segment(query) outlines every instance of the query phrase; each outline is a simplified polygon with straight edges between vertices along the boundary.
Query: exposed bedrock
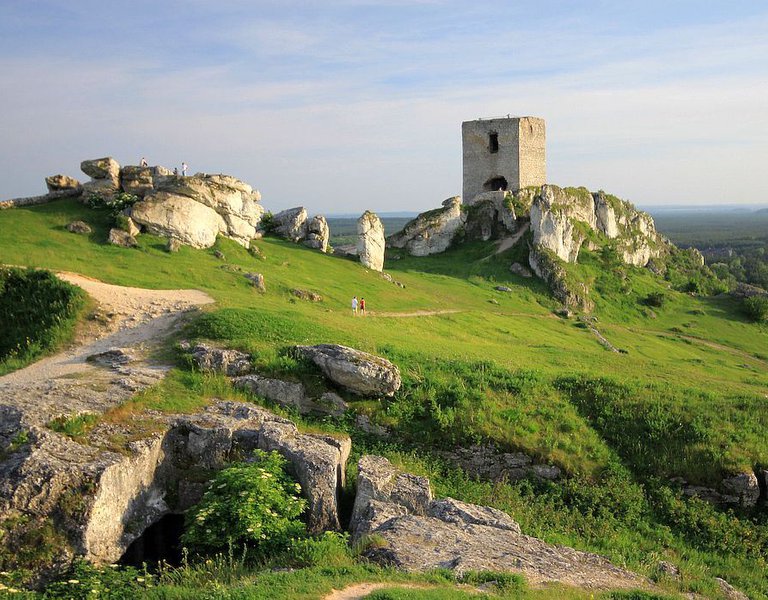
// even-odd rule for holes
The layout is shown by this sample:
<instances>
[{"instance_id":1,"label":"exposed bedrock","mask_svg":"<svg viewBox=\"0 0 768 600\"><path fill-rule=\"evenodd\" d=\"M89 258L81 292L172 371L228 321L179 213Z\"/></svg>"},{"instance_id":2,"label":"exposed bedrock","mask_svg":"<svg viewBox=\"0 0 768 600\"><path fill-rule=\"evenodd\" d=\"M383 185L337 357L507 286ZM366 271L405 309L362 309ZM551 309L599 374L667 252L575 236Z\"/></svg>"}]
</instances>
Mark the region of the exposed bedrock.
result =
<instances>
[{"instance_id":1,"label":"exposed bedrock","mask_svg":"<svg viewBox=\"0 0 768 600\"><path fill-rule=\"evenodd\" d=\"M400 473L383 457L365 456L360 459L358 467L358 490L350 526L354 540L373 533L382 541L366 551L365 555L374 561L412 571L426 571L437 568L448 568L459 572L487 570L524 573L531 583L558 582L588 588L639 588L648 586L649 582L638 575L617 567L603 557L561 546L554 546L521 533L519 525L507 514L494 508L469 504L449 498L433 500L427 478Z\"/></svg>"},{"instance_id":2,"label":"exposed bedrock","mask_svg":"<svg viewBox=\"0 0 768 600\"><path fill-rule=\"evenodd\" d=\"M169 421L163 430L147 438L129 443L124 454L105 450L96 438L87 446L44 428L31 428L29 443L0 462L0 514L9 519L19 516L10 537L21 537L27 530L53 525L65 538L50 565L62 564L77 554L95 562L114 562L145 529L167 513L184 511L199 500L208 481L234 457L246 456L252 449L277 450L287 459L309 502L308 527L314 532L339 528L338 495L343 484L344 468L350 449L350 439L300 433L292 422L251 404L222 401L199 414L181 416Z\"/></svg>"}]
</instances>

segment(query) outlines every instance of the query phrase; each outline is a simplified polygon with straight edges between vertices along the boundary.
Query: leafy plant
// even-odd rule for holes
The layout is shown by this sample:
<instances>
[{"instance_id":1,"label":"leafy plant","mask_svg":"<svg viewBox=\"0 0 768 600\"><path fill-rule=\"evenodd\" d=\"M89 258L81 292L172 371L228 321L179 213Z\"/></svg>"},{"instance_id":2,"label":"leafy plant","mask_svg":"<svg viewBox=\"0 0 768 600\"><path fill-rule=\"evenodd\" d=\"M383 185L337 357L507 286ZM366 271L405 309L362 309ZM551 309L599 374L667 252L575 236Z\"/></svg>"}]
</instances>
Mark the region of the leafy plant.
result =
<instances>
[{"instance_id":1,"label":"leafy plant","mask_svg":"<svg viewBox=\"0 0 768 600\"><path fill-rule=\"evenodd\" d=\"M245 547L258 557L286 549L292 540L306 536L306 528L299 518L306 506L306 501L299 496L302 487L288 476L285 470L286 460L276 452L265 452L256 450L253 463L237 463L219 472L208 488L200 502L189 513L189 525L182 538L183 543L195 552L210 553L227 549Z\"/></svg>"},{"instance_id":2,"label":"leafy plant","mask_svg":"<svg viewBox=\"0 0 768 600\"><path fill-rule=\"evenodd\" d=\"M667 299L665 294L662 292L652 292L645 297L644 303L648 306L657 307L661 307L665 304Z\"/></svg>"},{"instance_id":3,"label":"leafy plant","mask_svg":"<svg viewBox=\"0 0 768 600\"><path fill-rule=\"evenodd\" d=\"M85 294L78 288L60 280L50 272L32 269L0 268L0 362L0 371L2 371L2 361L8 358L22 359L20 366L55 348L71 336L78 318L85 305Z\"/></svg>"},{"instance_id":4,"label":"leafy plant","mask_svg":"<svg viewBox=\"0 0 768 600\"><path fill-rule=\"evenodd\" d=\"M112 195L103 195L95 192L90 194L86 197L85 202L89 207L95 209L104 208L108 209L115 217L125 208L131 206L139 200L138 196L125 192L118 192Z\"/></svg>"},{"instance_id":5,"label":"leafy plant","mask_svg":"<svg viewBox=\"0 0 768 600\"><path fill-rule=\"evenodd\" d=\"M758 322L768 321L768 297L764 296L751 296L743 300L743 310L753 321Z\"/></svg>"}]
</instances>

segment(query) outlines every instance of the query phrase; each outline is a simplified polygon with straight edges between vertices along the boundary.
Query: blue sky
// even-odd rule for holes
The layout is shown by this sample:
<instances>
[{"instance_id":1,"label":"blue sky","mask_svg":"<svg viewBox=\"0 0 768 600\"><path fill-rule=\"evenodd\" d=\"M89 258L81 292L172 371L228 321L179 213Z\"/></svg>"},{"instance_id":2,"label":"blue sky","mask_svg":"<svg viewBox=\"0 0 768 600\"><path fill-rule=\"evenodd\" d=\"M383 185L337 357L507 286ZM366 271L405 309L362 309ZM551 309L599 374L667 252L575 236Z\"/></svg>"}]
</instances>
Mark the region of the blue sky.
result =
<instances>
[{"instance_id":1,"label":"blue sky","mask_svg":"<svg viewBox=\"0 0 768 600\"><path fill-rule=\"evenodd\" d=\"M526 2L428 0L220 1L144 2L0 0L0 198L44 193L44 176L60 172L86 179L79 171L80 160L112 154L122 164L137 164L140 157L171 167L187 161L192 171L223 172L240 177L262 191L264 205L272 211L303 204L312 212L339 213L428 209L461 192L461 120L509 114L542 116L547 122L548 179L552 183L602 189L641 204L766 203L768 195L768 49L768 3L760 1Z\"/></svg>"}]
</instances>

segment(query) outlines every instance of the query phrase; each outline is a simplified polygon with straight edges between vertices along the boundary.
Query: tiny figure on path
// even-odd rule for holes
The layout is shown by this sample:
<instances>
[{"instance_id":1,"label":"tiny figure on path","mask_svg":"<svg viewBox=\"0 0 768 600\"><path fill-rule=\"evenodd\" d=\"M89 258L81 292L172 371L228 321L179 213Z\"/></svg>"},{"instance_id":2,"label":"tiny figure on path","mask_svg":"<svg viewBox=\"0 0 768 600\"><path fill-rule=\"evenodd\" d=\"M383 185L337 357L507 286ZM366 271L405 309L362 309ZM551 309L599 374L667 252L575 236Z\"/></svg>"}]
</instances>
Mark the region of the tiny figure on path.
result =
<instances>
[{"instance_id":1,"label":"tiny figure on path","mask_svg":"<svg viewBox=\"0 0 768 600\"><path fill-rule=\"evenodd\" d=\"M357 316L358 312L358 300L356 296L353 296L352 303L352 312L353 316Z\"/></svg>"},{"instance_id":2,"label":"tiny figure on path","mask_svg":"<svg viewBox=\"0 0 768 600\"><path fill-rule=\"evenodd\" d=\"M173 174L174 176L178 176L179 172L177 167L174 167Z\"/></svg>"},{"instance_id":3,"label":"tiny figure on path","mask_svg":"<svg viewBox=\"0 0 768 600\"><path fill-rule=\"evenodd\" d=\"M362 316L365 316L366 314L366 308L365 299L363 298L361 298L360 303L360 312Z\"/></svg>"},{"instance_id":4,"label":"tiny figure on path","mask_svg":"<svg viewBox=\"0 0 768 600\"><path fill-rule=\"evenodd\" d=\"M182 172L182 176L186 177L187 175L188 165L184 162L182 162L181 168Z\"/></svg>"},{"instance_id":5,"label":"tiny figure on path","mask_svg":"<svg viewBox=\"0 0 768 600\"><path fill-rule=\"evenodd\" d=\"M140 162L140 166L143 167L148 167L148 163L145 157L142 157Z\"/></svg>"}]
</instances>

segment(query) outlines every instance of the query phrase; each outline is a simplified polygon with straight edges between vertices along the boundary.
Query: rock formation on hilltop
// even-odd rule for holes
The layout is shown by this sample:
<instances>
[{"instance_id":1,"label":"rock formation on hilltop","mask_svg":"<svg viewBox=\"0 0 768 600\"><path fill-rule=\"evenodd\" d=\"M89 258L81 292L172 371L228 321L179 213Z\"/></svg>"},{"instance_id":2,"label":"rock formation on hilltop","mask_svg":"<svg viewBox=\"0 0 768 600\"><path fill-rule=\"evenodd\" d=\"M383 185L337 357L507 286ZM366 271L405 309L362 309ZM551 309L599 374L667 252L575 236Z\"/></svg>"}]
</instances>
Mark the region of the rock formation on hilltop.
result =
<instances>
[{"instance_id":1,"label":"rock formation on hilltop","mask_svg":"<svg viewBox=\"0 0 768 600\"><path fill-rule=\"evenodd\" d=\"M258 191L254 191L251 186L231 176L198 174L191 177L167 176L156 178L153 190L132 206L131 217L153 234L177 238L183 243L202 248L211 246L219 233L236 241L247 248L251 239L257 237L260 222L265 210L259 203L261 197Z\"/></svg>"},{"instance_id":2,"label":"rock formation on hilltop","mask_svg":"<svg viewBox=\"0 0 768 600\"><path fill-rule=\"evenodd\" d=\"M461 198L457 196L445 200L440 208L423 213L405 225L403 230L387 238L386 243L389 247L405 249L411 256L424 256L442 252L449 248L457 234L462 231L466 222L466 215L462 209Z\"/></svg>"},{"instance_id":3,"label":"rock formation on hilltop","mask_svg":"<svg viewBox=\"0 0 768 600\"><path fill-rule=\"evenodd\" d=\"M387 238L389 248L403 249L415 257L442 252L452 245L463 241L505 239L510 243L524 243L529 245L529 263L535 274L547 282L556 297L568 306L591 311L592 303L585 285L568 283L566 264L577 262L582 245L588 240L591 248L609 244L626 264L643 267L670 251L671 245L656 232L652 218L629 203L601 192L592 194L585 188L562 188L546 184L540 188L524 188L514 192L501 190L485 192L475 196L470 205L462 205L457 197L444 202L442 208L423 213L407 224L402 231ZM519 264L514 270L525 274L524 267ZM531 233L524 237L528 226Z\"/></svg>"}]
</instances>

